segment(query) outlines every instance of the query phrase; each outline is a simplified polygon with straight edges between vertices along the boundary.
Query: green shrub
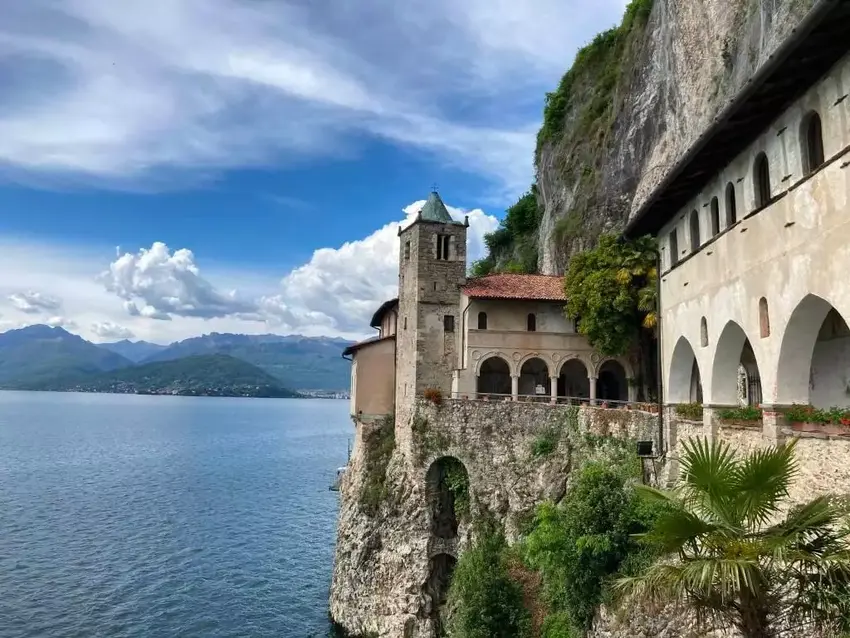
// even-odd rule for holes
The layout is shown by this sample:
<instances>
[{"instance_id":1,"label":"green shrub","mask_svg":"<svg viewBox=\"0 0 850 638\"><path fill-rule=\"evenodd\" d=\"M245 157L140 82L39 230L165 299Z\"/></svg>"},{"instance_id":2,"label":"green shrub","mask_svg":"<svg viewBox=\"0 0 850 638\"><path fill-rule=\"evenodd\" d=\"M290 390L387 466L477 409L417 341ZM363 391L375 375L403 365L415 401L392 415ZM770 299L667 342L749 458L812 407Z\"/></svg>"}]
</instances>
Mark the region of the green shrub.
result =
<instances>
[{"instance_id":1,"label":"green shrub","mask_svg":"<svg viewBox=\"0 0 850 638\"><path fill-rule=\"evenodd\" d=\"M748 405L735 408L725 409L719 410L718 417L723 420L754 421L762 420L762 410L755 406Z\"/></svg>"},{"instance_id":2,"label":"green shrub","mask_svg":"<svg viewBox=\"0 0 850 638\"><path fill-rule=\"evenodd\" d=\"M451 638L526 638L530 633L530 617L523 604L521 587L510 578L507 562L507 546L503 533L494 527L488 526L477 531L473 546L462 554L453 575L448 598L448 607L451 611L448 625Z\"/></svg>"},{"instance_id":3,"label":"green shrub","mask_svg":"<svg viewBox=\"0 0 850 638\"><path fill-rule=\"evenodd\" d=\"M566 613L561 612L548 615L545 620L541 629L541 638L580 638L580 634L576 633L571 626L570 619Z\"/></svg>"},{"instance_id":4,"label":"green shrub","mask_svg":"<svg viewBox=\"0 0 850 638\"><path fill-rule=\"evenodd\" d=\"M689 420L700 421L703 419L703 405L699 403L690 403L686 404L679 404L675 406L675 411L677 415Z\"/></svg>"},{"instance_id":5,"label":"green shrub","mask_svg":"<svg viewBox=\"0 0 850 638\"><path fill-rule=\"evenodd\" d=\"M601 461L587 463L579 472L575 482L560 506L544 503L538 510L534 528L525 541L525 560L541 573L546 597L555 618L549 621L553 633L544 635L554 637L570 636L568 629L580 637L589 628L598 607L607 598L607 583L617 574L632 573L650 562L656 549L641 544L632 536L648 529L658 511L639 500L630 486L632 467L626 472L618 465Z\"/></svg>"},{"instance_id":6,"label":"green shrub","mask_svg":"<svg viewBox=\"0 0 850 638\"><path fill-rule=\"evenodd\" d=\"M460 519L466 518L469 514L470 510L469 481L467 472L463 465L457 459L451 458L446 460L446 472L445 476L446 486L453 496L454 502L455 512Z\"/></svg>"},{"instance_id":7,"label":"green shrub","mask_svg":"<svg viewBox=\"0 0 850 638\"><path fill-rule=\"evenodd\" d=\"M788 421L799 423L835 424L850 425L850 409L843 407L832 407L828 409L822 409L807 405L795 404L783 412L785 417Z\"/></svg>"}]
</instances>

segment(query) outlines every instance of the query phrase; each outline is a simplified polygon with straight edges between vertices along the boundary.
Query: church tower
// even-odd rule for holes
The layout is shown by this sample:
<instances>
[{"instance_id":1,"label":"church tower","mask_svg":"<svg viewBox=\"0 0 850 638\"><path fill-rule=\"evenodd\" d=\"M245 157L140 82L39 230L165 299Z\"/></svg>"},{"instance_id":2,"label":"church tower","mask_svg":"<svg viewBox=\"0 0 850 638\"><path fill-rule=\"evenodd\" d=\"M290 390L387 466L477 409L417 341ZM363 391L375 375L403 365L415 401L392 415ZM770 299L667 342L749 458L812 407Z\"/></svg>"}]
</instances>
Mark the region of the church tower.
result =
<instances>
[{"instance_id":1,"label":"church tower","mask_svg":"<svg viewBox=\"0 0 850 638\"><path fill-rule=\"evenodd\" d=\"M417 397L430 388L439 389L445 398L450 396L453 372L458 364L460 325L460 288L465 283L466 265L466 244L468 217L463 223L453 220L437 192L433 190L413 223L399 232L400 245L399 264L399 309L396 342L396 413L400 423L405 421Z\"/></svg>"}]
</instances>

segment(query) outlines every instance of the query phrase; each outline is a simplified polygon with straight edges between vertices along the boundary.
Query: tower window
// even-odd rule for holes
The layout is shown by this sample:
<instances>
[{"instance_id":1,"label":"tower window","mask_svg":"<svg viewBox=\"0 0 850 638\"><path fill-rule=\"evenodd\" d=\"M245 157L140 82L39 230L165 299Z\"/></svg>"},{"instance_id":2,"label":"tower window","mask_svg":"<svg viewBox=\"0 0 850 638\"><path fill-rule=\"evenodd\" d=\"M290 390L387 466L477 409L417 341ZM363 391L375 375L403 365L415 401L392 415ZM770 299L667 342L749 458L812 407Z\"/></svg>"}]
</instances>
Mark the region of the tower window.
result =
<instances>
[{"instance_id":1,"label":"tower window","mask_svg":"<svg viewBox=\"0 0 850 638\"><path fill-rule=\"evenodd\" d=\"M699 248L701 244L700 231L700 224L698 212L695 210L691 212L690 221L691 251L696 252Z\"/></svg>"},{"instance_id":2,"label":"tower window","mask_svg":"<svg viewBox=\"0 0 850 638\"><path fill-rule=\"evenodd\" d=\"M444 315L444 329L446 333L454 332L454 315Z\"/></svg>"},{"instance_id":3,"label":"tower window","mask_svg":"<svg viewBox=\"0 0 850 638\"><path fill-rule=\"evenodd\" d=\"M822 129L821 120L817 112L812 111L804 118L801 133L801 146L803 150L803 156L804 172L809 173L814 171L824 163L824 155Z\"/></svg>"},{"instance_id":4,"label":"tower window","mask_svg":"<svg viewBox=\"0 0 850 638\"><path fill-rule=\"evenodd\" d=\"M675 228L668 236L668 240L670 248L670 266L671 268L677 264L679 260L677 233Z\"/></svg>"},{"instance_id":5,"label":"tower window","mask_svg":"<svg viewBox=\"0 0 850 638\"><path fill-rule=\"evenodd\" d=\"M767 157L764 153L760 153L755 160L753 173L756 209L760 209L768 204L771 198L771 190L769 166Z\"/></svg>"},{"instance_id":6,"label":"tower window","mask_svg":"<svg viewBox=\"0 0 850 638\"><path fill-rule=\"evenodd\" d=\"M411 249L411 245L410 241L405 242L404 253L404 258L406 261L410 259Z\"/></svg>"},{"instance_id":7,"label":"tower window","mask_svg":"<svg viewBox=\"0 0 850 638\"><path fill-rule=\"evenodd\" d=\"M448 235L437 235L437 260L449 260L450 236Z\"/></svg>"},{"instance_id":8,"label":"tower window","mask_svg":"<svg viewBox=\"0 0 850 638\"><path fill-rule=\"evenodd\" d=\"M770 336L770 328L768 302L764 296L759 301L759 311L760 333L760 338L766 338Z\"/></svg>"},{"instance_id":9,"label":"tower window","mask_svg":"<svg viewBox=\"0 0 850 638\"><path fill-rule=\"evenodd\" d=\"M479 312L478 317L478 330L487 330L487 314L484 312Z\"/></svg>"},{"instance_id":10,"label":"tower window","mask_svg":"<svg viewBox=\"0 0 850 638\"><path fill-rule=\"evenodd\" d=\"M527 330L531 332L536 331L536 315L533 313L529 313L527 317Z\"/></svg>"}]
</instances>

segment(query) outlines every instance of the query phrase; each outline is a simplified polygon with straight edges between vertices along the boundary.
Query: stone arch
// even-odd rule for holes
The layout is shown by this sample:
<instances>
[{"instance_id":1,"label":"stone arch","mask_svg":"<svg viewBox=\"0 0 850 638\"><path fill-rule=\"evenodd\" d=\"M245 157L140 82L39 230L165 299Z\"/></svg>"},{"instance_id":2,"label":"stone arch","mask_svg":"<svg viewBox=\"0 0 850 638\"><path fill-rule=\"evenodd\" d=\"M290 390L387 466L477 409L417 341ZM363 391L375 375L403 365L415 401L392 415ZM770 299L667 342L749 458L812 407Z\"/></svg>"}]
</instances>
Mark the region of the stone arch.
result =
<instances>
[{"instance_id":1,"label":"stone arch","mask_svg":"<svg viewBox=\"0 0 850 638\"><path fill-rule=\"evenodd\" d=\"M494 353L481 359L478 364L478 368L476 372L476 394L481 395L512 395L512 369L508 358L498 353Z\"/></svg>"},{"instance_id":2,"label":"stone arch","mask_svg":"<svg viewBox=\"0 0 850 638\"><path fill-rule=\"evenodd\" d=\"M823 408L834 406L850 406L850 331L844 318L831 303L819 296L809 294L802 299L792 313L782 337L777 367L775 403L782 405L796 403L811 404Z\"/></svg>"},{"instance_id":3,"label":"stone arch","mask_svg":"<svg viewBox=\"0 0 850 638\"><path fill-rule=\"evenodd\" d=\"M626 367L617 359L611 358L600 363L597 372L597 398L601 400L614 401L628 401L628 381L631 377L627 374Z\"/></svg>"},{"instance_id":4,"label":"stone arch","mask_svg":"<svg viewBox=\"0 0 850 638\"><path fill-rule=\"evenodd\" d=\"M499 351L490 351L483 354L477 362L475 368L475 372L476 376L480 376L482 367L483 367L485 362L495 357L504 361L508 365L509 374L514 374L513 363L508 355Z\"/></svg>"},{"instance_id":5,"label":"stone arch","mask_svg":"<svg viewBox=\"0 0 850 638\"><path fill-rule=\"evenodd\" d=\"M799 138L804 174L808 174L816 170L822 166L825 160L824 155L822 126L821 119L817 111L812 110L806 114L801 122Z\"/></svg>"},{"instance_id":6,"label":"stone arch","mask_svg":"<svg viewBox=\"0 0 850 638\"><path fill-rule=\"evenodd\" d=\"M630 361L624 357L604 357L596 365L594 369L595 376L599 376L600 371L605 364L610 361L616 361L622 368L627 378L632 378L635 376L633 367Z\"/></svg>"},{"instance_id":7,"label":"stone arch","mask_svg":"<svg viewBox=\"0 0 850 638\"><path fill-rule=\"evenodd\" d=\"M749 390L745 395L751 403L759 403L761 399L759 365L750 340L744 330L734 321L730 320L726 324L717 339L712 363L710 403L721 405L738 405L742 397L739 391L739 380L742 367L746 370Z\"/></svg>"},{"instance_id":8,"label":"stone arch","mask_svg":"<svg viewBox=\"0 0 850 638\"><path fill-rule=\"evenodd\" d=\"M455 456L441 456L431 463L426 474L427 495L431 514L431 534L432 538L449 539L457 538L460 519L469 511L469 475L465 465Z\"/></svg>"},{"instance_id":9,"label":"stone arch","mask_svg":"<svg viewBox=\"0 0 850 638\"><path fill-rule=\"evenodd\" d=\"M564 397L585 398L589 398L590 394L589 370L592 369L581 357L575 356L562 361L557 371L558 375L558 396Z\"/></svg>"},{"instance_id":10,"label":"stone arch","mask_svg":"<svg viewBox=\"0 0 850 638\"><path fill-rule=\"evenodd\" d=\"M681 336L674 347L666 390L668 403L685 403L701 401L702 393L702 385L699 365L692 346L686 337Z\"/></svg>"},{"instance_id":11,"label":"stone arch","mask_svg":"<svg viewBox=\"0 0 850 638\"><path fill-rule=\"evenodd\" d=\"M535 353L525 356L518 364L517 369L519 372L519 395L531 395L550 396L551 388L551 377L552 373L548 363L540 354ZM539 385L543 387L544 392L538 392Z\"/></svg>"}]
</instances>

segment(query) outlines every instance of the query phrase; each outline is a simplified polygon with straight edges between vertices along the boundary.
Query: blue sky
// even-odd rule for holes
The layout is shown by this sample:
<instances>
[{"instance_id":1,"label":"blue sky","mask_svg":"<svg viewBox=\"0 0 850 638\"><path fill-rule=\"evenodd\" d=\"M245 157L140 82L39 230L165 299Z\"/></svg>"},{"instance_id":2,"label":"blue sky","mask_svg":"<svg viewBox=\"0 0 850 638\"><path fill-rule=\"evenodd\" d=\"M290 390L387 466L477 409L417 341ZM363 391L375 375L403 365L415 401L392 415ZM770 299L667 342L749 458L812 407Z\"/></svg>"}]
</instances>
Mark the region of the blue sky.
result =
<instances>
[{"instance_id":1,"label":"blue sky","mask_svg":"<svg viewBox=\"0 0 850 638\"><path fill-rule=\"evenodd\" d=\"M434 182L456 216L471 215L470 253L481 256L481 238L533 180L532 153L546 91L552 90L582 44L620 19L625 0L447 0L291 2L287 0L35 0L0 2L0 330L46 321L99 341L130 336L163 342L211 331L269 332L360 336L373 307L394 293L397 225L416 210Z\"/></svg>"}]
</instances>

